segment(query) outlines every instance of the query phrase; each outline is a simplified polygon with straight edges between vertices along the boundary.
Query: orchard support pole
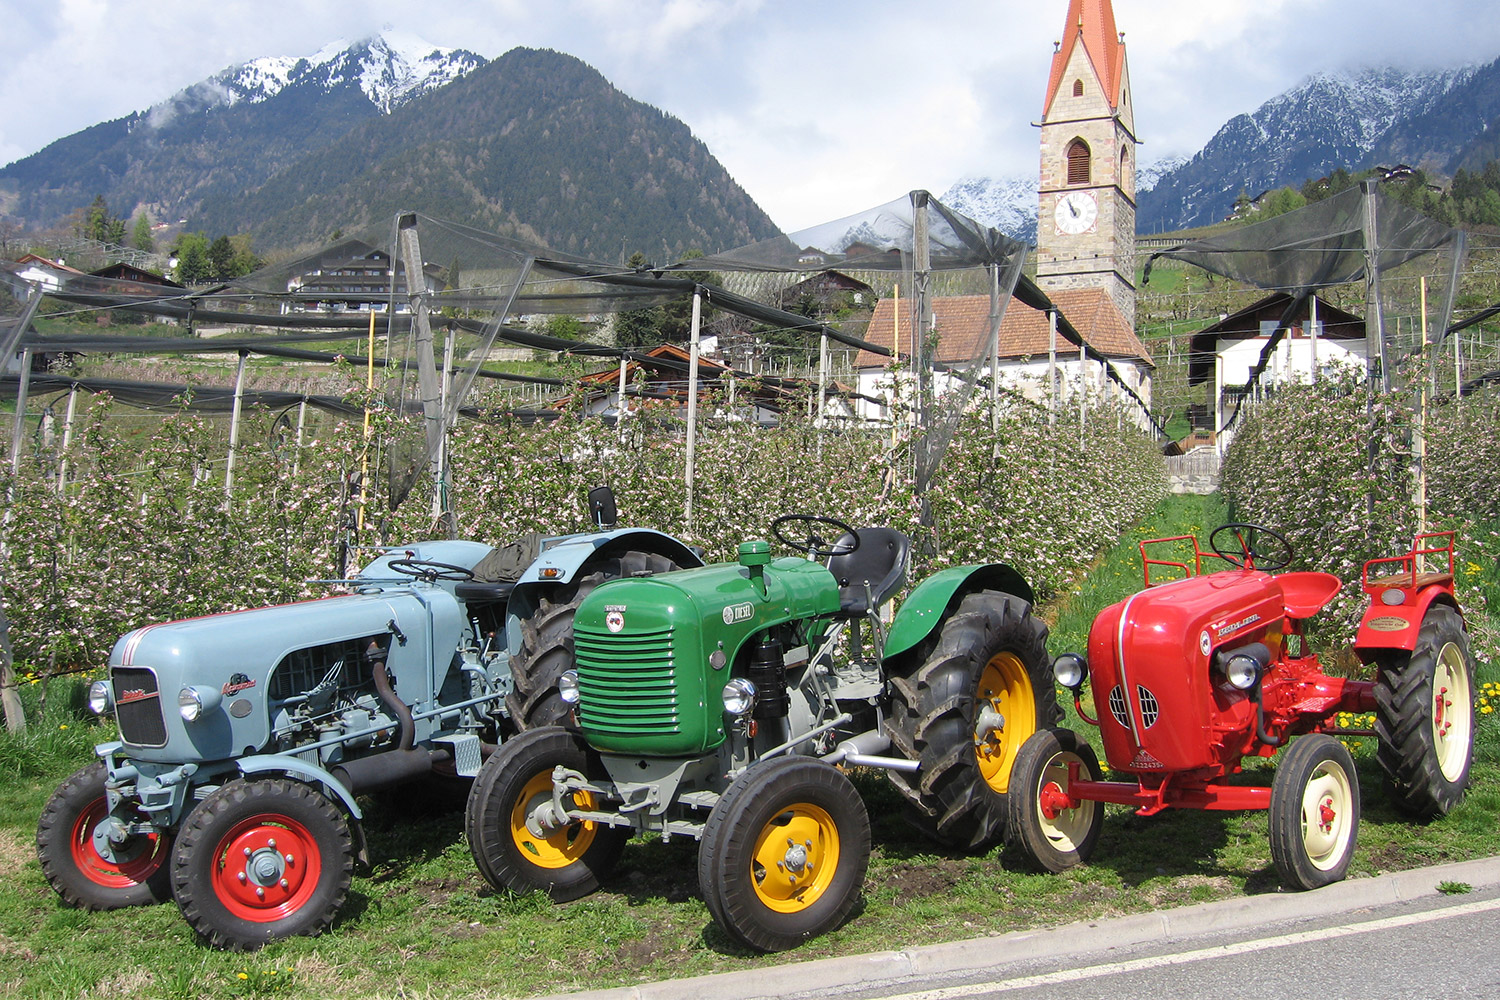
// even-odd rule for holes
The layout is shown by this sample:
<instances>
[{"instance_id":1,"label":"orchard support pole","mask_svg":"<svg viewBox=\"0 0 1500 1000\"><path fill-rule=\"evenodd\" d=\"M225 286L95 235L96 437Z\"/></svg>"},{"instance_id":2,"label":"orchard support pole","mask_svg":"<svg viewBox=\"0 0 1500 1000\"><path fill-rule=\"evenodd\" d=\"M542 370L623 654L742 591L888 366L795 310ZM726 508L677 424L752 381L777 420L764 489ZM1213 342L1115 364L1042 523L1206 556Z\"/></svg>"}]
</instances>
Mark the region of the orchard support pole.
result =
<instances>
[{"instance_id":1,"label":"orchard support pole","mask_svg":"<svg viewBox=\"0 0 1500 1000\"><path fill-rule=\"evenodd\" d=\"M424 421L426 452L435 495L435 504L441 505L447 491L443 480L442 445L445 436L440 382L435 357L434 339L430 321L429 308L416 214L406 213L398 217L397 226L401 257L415 336L418 376L418 387ZM450 538L457 532L452 511L440 506L440 517Z\"/></svg>"},{"instance_id":2,"label":"orchard support pole","mask_svg":"<svg viewBox=\"0 0 1500 1000\"><path fill-rule=\"evenodd\" d=\"M1055 426L1059 406L1057 372L1057 337L1058 333L1057 312L1055 307L1048 310L1049 338L1048 369L1048 396L1049 412L1048 419L1049 427Z\"/></svg>"},{"instance_id":3,"label":"orchard support pole","mask_svg":"<svg viewBox=\"0 0 1500 1000\"><path fill-rule=\"evenodd\" d=\"M7 730L12 733L20 733L26 730L26 721L22 704L19 697L13 665L12 647L9 639L7 618L3 599L0 599L0 700Z\"/></svg>"},{"instance_id":4,"label":"orchard support pole","mask_svg":"<svg viewBox=\"0 0 1500 1000\"><path fill-rule=\"evenodd\" d=\"M248 351L238 351L238 358L229 437L225 484L224 488L226 500L232 497L239 426L241 416L245 374Z\"/></svg>"},{"instance_id":5,"label":"orchard support pole","mask_svg":"<svg viewBox=\"0 0 1500 1000\"><path fill-rule=\"evenodd\" d=\"M690 530L693 522L695 442L696 430L698 383L698 367L700 352L702 294L701 286L695 286L691 318L690 339L690 364L688 376L687 421L687 435L685 455L685 522Z\"/></svg>"},{"instance_id":6,"label":"orchard support pole","mask_svg":"<svg viewBox=\"0 0 1500 1000\"><path fill-rule=\"evenodd\" d=\"M58 485L58 491L60 495L65 494L66 490L68 466L75 414L78 388L75 383L70 389L69 393L64 425L62 448L62 455L59 468Z\"/></svg>"},{"instance_id":7,"label":"orchard support pole","mask_svg":"<svg viewBox=\"0 0 1500 1000\"><path fill-rule=\"evenodd\" d=\"M11 461L13 474L19 474L21 466L21 456L24 437L24 426L29 389L32 352L29 347L22 351L22 357L11 444Z\"/></svg>"},{"instance_id":8,"label":"orchard support pole","mask_svg":"<svg viewBox=\"0 0 1500 1000\"><path fill-rule=\"evenodd\" d=\"M299 404L296 434L296 447L294 454L292 473L293 477L297 477L300 461L300 453L304 445L304 432L307 407L307 398L305 394Z\"/></svg>"},{"instance_id":9,"label":"orchard support pole","mask_svg":"<svg viewBox=\"0 0 1500 1000\"><path fill-rule=\"evenodd\" d=\"M1001 318L998 263L991 263L988 267L990 274L990 313L989 350L991 429L993 433L997 433L999 425L998 403L999 397L998 347Z\"/></svg>"},{"instance_id":10,"label":"orchard support pole","mask_svg":"<svg viewBox=\"0 0 1500 1000\"><path fill-rule=\"evenodd\" d=\"M1367 480L1372 484L1367 490L1366 514L1368 526L1373 530L1375 505L1374 482L1380 447L1375 424L1376 365L1379 365L1379 381L1382 393L1389 392L1389 371L1386 361L1385 336L1380 297L1379 268L1379 246L1377 224L1376 182L1368 180L1360 183L1363 199L1363 226L1365 277L1367 384L1366 388Z\"/></svg>"}]
</instances>

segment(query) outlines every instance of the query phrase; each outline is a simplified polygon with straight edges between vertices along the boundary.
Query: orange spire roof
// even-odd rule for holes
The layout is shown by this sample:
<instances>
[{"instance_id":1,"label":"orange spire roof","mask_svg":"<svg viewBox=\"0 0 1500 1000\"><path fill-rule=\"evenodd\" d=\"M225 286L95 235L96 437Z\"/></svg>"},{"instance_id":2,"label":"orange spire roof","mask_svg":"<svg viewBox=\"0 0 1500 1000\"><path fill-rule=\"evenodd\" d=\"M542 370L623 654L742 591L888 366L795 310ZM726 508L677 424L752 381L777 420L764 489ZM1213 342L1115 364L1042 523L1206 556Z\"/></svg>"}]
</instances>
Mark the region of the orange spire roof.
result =
<instances>
[{"instance_id":1,"label":"orange spire roof","mask_svg":"<svg viewBox=\"0 0 1500 1000\"><path fill-rule=\"evenodd\" d=\"M1063 74L1077 44L1082 43L1102 83L1111 109L1119 109L1125 62L1124 44L1117 30L1110 0L1070 0L1063 38L1053 58L1043 111L1044 115L1048 113L1062 83Z\"/></svg>"}]
</instances>

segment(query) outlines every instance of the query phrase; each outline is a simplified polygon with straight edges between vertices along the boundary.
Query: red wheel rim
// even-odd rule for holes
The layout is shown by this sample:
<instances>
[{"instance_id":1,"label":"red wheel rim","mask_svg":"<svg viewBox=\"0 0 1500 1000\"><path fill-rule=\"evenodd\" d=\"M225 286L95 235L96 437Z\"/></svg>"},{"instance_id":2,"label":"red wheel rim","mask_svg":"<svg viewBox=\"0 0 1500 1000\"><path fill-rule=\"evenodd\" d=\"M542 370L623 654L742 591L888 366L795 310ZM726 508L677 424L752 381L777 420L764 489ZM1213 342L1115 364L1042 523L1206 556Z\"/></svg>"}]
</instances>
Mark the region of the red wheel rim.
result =
<instances>
[{"instance_id":1,"label":"red wheel rim","mask_svg":"<svg viewBox=\"0 0 1500 1000\"><path fill-rule=\"evenodd\" d=\"M272 922L293 914L306 904L317 888L321 867L321 856L314 838L300 822L280 814L268 813L251 817L234 826L218 843L214 851L212 881L217 898L234 917L255 922Z\"/></svg>"},{"instance_id":2,"label":"red wheel rim","mask_svg":"<svg viewBox=\"0 0 1500 1000\"><path fill-rule=\"evenodd\" d=\"M146 882L166 863L169 847L167 839L157 834L135 835L124 849L115 852L115 859L106 858L95 849L93 841L94 830L108 815L107 799L101 795L81 811L72 828L70 839L70 852L75 868L91 882L110 889L131 889Z\"/></svg>"}]
</instances>

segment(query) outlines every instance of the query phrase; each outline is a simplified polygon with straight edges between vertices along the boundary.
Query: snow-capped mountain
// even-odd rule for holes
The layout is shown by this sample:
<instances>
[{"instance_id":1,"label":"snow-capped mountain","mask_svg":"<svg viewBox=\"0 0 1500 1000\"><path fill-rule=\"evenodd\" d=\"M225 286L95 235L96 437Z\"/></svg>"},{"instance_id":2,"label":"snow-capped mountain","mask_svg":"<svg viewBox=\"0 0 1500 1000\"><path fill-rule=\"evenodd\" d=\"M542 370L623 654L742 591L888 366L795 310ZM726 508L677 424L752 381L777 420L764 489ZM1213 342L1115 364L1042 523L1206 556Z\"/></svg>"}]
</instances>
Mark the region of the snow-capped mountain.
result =
<instances>
[{"instance_id":1,"label":"snow-capped mountain","mask_svg":"<svg viewBox=\"0 0 1500 1000\"><path fill-rule=\"evenodd\" d=\"M1341 167L1351 169L1400 163L1447 172L1453 159L1500 113L1500 63L1420 74L1390 68L1316 74L1248 114L1229 120L1198 154L1176 168L1165 171L1148 190L1142 184L1138 215L1139 232L1166 231L1213 223L1227 217L1241 191L1253 197L1271 189L1322 177Z\"/></svg>"},{"instance_id":2,"label":"snow-capped mountain","mask_svg":"<svg viewBox=\"0 0 1500 1000\"><path fill-rule=\"evenodd\" d=\"M1036 175L1026 177L999 178L966 177L956 182L939 200L956 211L1028 244L1035 244L1037 232L1039 182Z\"/></svg>"},{"instance_id":3,"label":"snow-capped mountain","mask_svg":"<svg viewBox=\"0 0 1500 1000\"><path fill-rule=\"evenodd\" d=\"M228 68L150 108L144 115L145 124L157 128L166 126L179 115L242 103L257 104L267 102L289 88L306 87L328 92L353 83L379 112L386 115L407 101L452 82L484 64L486 59L463 49L438 47L408 33L388 32L351 44L340 40L307 57L274 56L260 58Z\"/></svg>"}]
</instances>

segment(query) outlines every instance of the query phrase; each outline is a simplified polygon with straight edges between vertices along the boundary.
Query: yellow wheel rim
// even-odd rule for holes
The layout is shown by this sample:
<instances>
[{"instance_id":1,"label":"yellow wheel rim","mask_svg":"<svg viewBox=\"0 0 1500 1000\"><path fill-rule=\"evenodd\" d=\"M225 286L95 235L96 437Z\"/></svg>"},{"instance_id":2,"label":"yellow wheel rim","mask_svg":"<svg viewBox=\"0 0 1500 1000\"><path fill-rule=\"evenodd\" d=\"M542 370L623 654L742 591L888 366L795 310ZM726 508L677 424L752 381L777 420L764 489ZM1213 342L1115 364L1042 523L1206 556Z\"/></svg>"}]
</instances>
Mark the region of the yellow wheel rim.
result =
<instances>
[{"instance_id":1,"label":"yellow wheel rim","mask_svg":"<svg viewBox=\"0 0 1500 1000\"><path fill-rule=\"evenodd\" d=\"M1028 671L1020 659L1014 653L1002 652L993 657L983 668L976 691L975 746L979 769L987 785L996 793L1007 793L1013 762L1023 743L1035 732L1036 700ZM997 725L988 724L997 718L1004 721Z\"/></svg>"},{"instance_id":2,"label":"yellow wheel rim","mask_svg":"<svg viewBox=\"0 0 1500 1000\"><path fill-rule=\"evenodd\" d=\"M1451 782L1459 779L1467 763L1472 742L1472 700L1464 655L1456 643L1444 644L1438 656L1432 691L1434 703L1431 719L1433 743L1440 769L1445 779Z\"/></svg>"},{"instance_id":3,"label":"yellow wheel rim","mask_svg":"<svg viewBox=\"0 0 1500 1000\"><path fill-rule=\"evenodd\" d=\"M592 844L597 831L597 824L591 821L578 821L547 831L545 836L539 836L527 827L527 819L538 807L551 802L553 788L552 773L550 769L536 775L526 783L510 813L510 828L512 839L524 858L536 866L551 869L563 868L579 860ZM570 796L573 805L581 809L591 809L594 803L591 793L579 790Z\"/></svg>"},{"instance_id":4,"label":"yellow wheel rim","mask_svg":"<svg viewBox=\"0 0 1500 1000\"><path fill-rule=\"evenodd\" d=\"M840 843L837 827L829 813L817 805L798 803L790 806L767 823L757 836L750 862L751 883L758 899L771 910L782 913L796 913L812 905L830 886L838 866Z\"/></svg>"}]
</instances>

